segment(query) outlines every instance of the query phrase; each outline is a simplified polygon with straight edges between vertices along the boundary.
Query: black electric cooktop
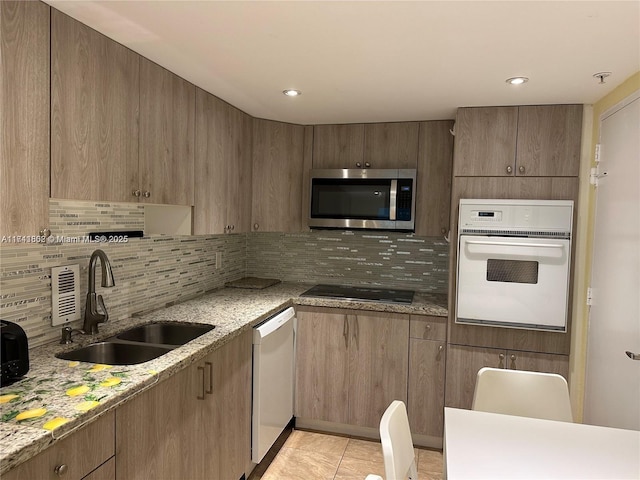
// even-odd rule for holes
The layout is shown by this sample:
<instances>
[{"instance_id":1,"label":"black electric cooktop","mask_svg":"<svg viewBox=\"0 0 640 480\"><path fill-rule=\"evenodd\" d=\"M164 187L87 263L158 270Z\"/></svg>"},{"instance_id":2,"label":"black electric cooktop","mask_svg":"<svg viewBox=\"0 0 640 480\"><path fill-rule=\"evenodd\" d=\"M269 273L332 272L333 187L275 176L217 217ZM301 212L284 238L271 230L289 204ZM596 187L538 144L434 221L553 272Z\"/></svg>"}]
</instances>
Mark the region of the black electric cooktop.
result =
<instances>
[{"instance_id":1,"label":"black electric cooktop","mask_svg":"<svg viewBox=\"0 0 640 480\"><path fill-rule=\"evenodd\" d=\"M411 304L413 300L414 291L408 290L386 289L366 287L331 285L324 285L320 284L313 287L301 294L302 297L314 297L364 301L391 303Z\"/></svg>"}]
</instances>

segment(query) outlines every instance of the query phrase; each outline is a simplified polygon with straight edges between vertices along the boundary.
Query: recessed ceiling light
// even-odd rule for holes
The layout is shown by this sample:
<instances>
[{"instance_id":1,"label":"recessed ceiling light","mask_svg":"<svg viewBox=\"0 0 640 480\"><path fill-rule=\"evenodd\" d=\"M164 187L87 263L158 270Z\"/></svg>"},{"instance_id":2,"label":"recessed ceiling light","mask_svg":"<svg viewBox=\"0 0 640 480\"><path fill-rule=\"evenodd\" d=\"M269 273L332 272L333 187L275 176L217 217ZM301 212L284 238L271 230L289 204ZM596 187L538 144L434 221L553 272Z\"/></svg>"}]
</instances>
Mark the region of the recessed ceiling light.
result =
<instances>
[{"instance_id":1,"label":"recessed ceiling light","mask_svg":"<svg viewBox=\"0 0 640 480\"><path fill-rule=\"evenodd\" d=\"M300 96L302 93L301 91L293 89L287 89L283 91L283 94L287 96L292 97Z\"/></svg>"},{"instance_id":2,"label":"recessed ceiling light","mask_svg":"<svg viewBox=\"0 0 640 480\"><path fill-rule=\"evenodd\" d=\"M513 85L520 85L524 83L528 82L529 79L526 77L513 77L506 80L506 83Z\"/></svg>"}]
</instances>

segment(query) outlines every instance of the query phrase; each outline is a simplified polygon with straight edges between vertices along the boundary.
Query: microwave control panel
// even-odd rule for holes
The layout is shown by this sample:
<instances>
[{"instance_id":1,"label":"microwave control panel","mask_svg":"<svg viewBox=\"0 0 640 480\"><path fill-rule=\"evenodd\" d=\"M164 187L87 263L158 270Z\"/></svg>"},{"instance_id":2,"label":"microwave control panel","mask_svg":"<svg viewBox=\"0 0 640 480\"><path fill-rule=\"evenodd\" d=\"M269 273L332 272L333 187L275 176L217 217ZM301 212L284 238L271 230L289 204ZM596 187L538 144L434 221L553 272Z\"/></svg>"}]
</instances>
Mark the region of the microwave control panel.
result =
<instances>
[{"instance_id":1,"label":"microwave control panel","mask_svg":"<svg viewBox=\"0 0 640 480\"><path fill-rule=\"evenodd\" d=\"M411 212L413 192L413 179L397 179L396 220L408 221L411 220Z\"/></svg>"}]
</instances>

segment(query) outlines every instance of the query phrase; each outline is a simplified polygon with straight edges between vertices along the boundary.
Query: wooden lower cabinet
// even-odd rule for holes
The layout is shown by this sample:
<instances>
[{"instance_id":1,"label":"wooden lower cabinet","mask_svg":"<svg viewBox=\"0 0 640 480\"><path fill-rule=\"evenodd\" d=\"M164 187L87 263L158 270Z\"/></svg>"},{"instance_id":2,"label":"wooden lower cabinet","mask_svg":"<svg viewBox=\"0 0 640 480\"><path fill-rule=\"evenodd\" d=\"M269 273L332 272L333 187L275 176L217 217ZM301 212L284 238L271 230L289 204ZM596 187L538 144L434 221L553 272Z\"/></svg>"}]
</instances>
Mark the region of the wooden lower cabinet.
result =
<instances>
[{"instance_id":1,"label":"wooden lower cabinet","mask_svg":"<svg viewBox=\"0 0 640 480\"><path fill-rule=\"evenodd\" d=\"M54 480L62 477L71 480L114 480L115 476L109 473L108 468L102 470L101 464L114 456L114 413L111 412L56 443L33 458L2 475L2 480Z\"/></svg>"},{"instance_id":2,"label":"wooden lower cabinet","mask_svg":"<svg viewBox=\"0 0 640 480\"><path fill-rule=\"evenodd\" d=\"M117 478L132 480L140 479L171 480L178 478L217 480L235 480L242 476L250 460L251 372L251 332L248 331L189 367L150 389L116 410L116 440Z\"/></svg>"},{"instance_id":3,"label":"wooden lower cabinet","mask_svg":"<svg viewBox=\"0 0 640 480\"><path fill-rule=\"evenodd\" d=\"M432 437L430 441L443 438L443 416L445 383L447 318L422 315L410 315L410 333L407 410L412 434Z\"/></svg>"},{"instance_id":4,"label":"wooden lower cabinet","mask_svg":"<svg viewBox=\"0 0 640 480\"><path fill-rule=\"evenodd\" d=\"M446 384L446 394L445 405L451 407L470 409L472 404L476 378L478 370L484 367L505 368L554 373L560 374L568 380L569 356L563 355L527 352L511 350L454 345L449 345L447 353Z\"/></svg>"},{"instance_id":5,"label":"wooden lower cabinet","mask_svg":"<svg viewBox=\"0 0 640 480\"><path fill-rule=\"evenodd\" d=\"M296 313L298 318L296 368L296 416L309 420L318 420L356 426L378 428L382 414L393 399L407 401L409 315L375 312L359 314L351 310L299 307Z\"/></svg>"}]
</instances>

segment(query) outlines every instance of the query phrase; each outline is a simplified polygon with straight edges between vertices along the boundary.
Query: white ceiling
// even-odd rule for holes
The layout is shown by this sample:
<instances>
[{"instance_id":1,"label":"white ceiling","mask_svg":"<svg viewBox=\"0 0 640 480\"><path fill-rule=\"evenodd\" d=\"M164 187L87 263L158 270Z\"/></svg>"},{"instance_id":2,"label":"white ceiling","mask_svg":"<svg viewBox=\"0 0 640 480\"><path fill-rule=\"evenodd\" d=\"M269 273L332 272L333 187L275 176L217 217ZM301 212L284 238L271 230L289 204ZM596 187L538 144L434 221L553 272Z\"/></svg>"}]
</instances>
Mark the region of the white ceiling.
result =
<instances>
[{"instance_id":1,"label":"white ceiling","mask_svg":"<svg viewBox=\"0 0 640 480\"><path fill-rule=\"evenodd\" d=\"M640 69L640 1L191 1L86 1L46 0L49 4L123 44L255 117L305 124L425 120L454 118L457 106L565 103L594 103ZM505 79L518 75L530 77L530 82L518 87L507 85ZM282 89L297 88L304 94L296 99L283 96ZM592 74L609 70L613 73L602 86Z\"/></svg>"}]
</instances>

